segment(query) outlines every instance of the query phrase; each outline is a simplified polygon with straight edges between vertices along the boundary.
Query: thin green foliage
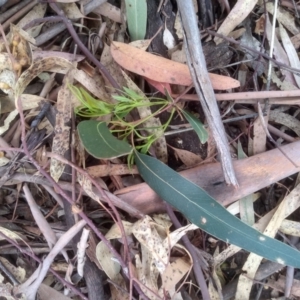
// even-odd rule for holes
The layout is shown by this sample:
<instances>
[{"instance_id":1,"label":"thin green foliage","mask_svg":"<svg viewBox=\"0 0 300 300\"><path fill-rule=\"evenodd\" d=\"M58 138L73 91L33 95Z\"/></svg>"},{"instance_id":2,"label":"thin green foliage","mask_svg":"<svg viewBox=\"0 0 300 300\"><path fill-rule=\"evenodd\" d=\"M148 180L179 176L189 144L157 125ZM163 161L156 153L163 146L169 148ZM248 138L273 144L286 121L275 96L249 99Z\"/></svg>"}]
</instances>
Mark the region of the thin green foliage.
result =
<instances>
[{"instance_id":1,"label":"thin green foliage","mask_svg":"<svg viewBox=\"0 0 300 300\"><path fill-rule=\"evenodd\" d=\"M145 99L134 91L125 87L121 94L112 96L117 103L112 104L93 98L85 89L70 85L69 88L81 103L82 104L74 109L76 114L85 118L92 118L110 116L109 126L111 133L117 135L119 139L129 141L135 143L132 146L142 153L146 154L151 146L159 136L157 135L157 131L164 133L168 127L176 111L181 109L177 107L170 95L168 95L167 99L155 98L151 98L151 101L144 101ZM140 107L149 107L154 105L158 107L156 111L143 119L131 122L126 118L133 109ZM159 127L148 127L142 126L146 121L158 115L169 106L173 107L167 122ZM143 131L152 132L154 133L145 136L141 133ZM131 152L128 159L129 161L133 161L133 156ZM85 149L90 149L90 145L84 145ZM199 121L199 128L203 124ZM78 131L83 130L79 126ZM91 128L96 125L94 123ZM87 123L84 128L87 128Z\"/></svg>"}]
</instances>

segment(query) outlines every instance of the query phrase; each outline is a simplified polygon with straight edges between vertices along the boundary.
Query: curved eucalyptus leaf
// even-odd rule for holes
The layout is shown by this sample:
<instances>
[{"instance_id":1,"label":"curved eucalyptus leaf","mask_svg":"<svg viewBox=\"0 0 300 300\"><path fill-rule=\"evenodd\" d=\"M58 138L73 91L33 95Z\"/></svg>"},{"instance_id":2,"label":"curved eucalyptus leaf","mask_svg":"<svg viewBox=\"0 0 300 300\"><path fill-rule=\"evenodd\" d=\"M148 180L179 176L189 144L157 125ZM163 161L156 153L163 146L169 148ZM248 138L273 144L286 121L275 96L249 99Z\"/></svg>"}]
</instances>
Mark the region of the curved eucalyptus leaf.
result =
<instances>
[{"instance_id":1,"label":"curved eucalyptus leaf","mask_svg":"<svg viewBox=\"0 0 300 300\"><path fill-rule=\"evenodd\" d=\"M88 153L97 158L102 159L106 159L113 158L121 156L126 155L132 152L132 148L127 142L119 140L114 136L112 135L110 131L107 127L105 122L101 122L93 120L87 120L79 123L77 127L80 139L84 147Z\"/></svg>"},{"instance_id":2,"label":"curved eucalyptus leaf","mask_svg":"<svg viewBox=\"0 0 300 300\"><path fill-rule=\"evenodd\" d=\"M158 160L146 155L140 154L135 151L135 158L136 164L140 173L143 178L156 193L164 200L176 208L188 218L193 223L208 233L227 243L231 243L248 251L254 253L272 261L285 265L300 267L300 252L283 243L262 234L246 224L236 217L230 214L225 208L198 186L186 179Z\"/></svg>"},{"instance_id":3,"label":"curved eucalyptus leaf","mask_svg":"<svg viewBox=\"0 0 300 300\"><path fill-rule=\"evenodd\" d=\"M182 114L184 115L187 120L191 125L197 134L202 144L206 143L208 139L208 135L207 131L201 121L199 120L194 116L188 112L183 110L181 110Z\"/></svg>"}]
</instances>

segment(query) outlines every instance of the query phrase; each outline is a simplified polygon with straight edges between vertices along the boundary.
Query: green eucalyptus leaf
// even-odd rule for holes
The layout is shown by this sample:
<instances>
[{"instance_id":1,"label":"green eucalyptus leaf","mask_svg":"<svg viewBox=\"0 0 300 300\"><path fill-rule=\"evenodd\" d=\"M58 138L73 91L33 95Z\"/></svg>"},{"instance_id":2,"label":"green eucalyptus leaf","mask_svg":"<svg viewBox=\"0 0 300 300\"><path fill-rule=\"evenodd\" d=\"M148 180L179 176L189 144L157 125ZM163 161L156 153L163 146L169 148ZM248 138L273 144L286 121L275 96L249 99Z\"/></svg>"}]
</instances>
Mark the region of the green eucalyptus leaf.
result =
<instances>
[{"instance_id":1,"label":"green eucalyptus leaf","mask_svg":"<svg viewBox=\"0 0 300 300\"><path fill-rule=\"evenodd\" d=\"M198 186L186 179L158 160L154 158L139 153L135 151L135 162L142 177L157 194L164 200L176 208L181 212L193 223L208 233L225 242L230 243L275 262L300 268L300 252L297 250L283 243L264 235L246 224L236 217L230 214L225 208Z\"/></svg>"},{"instance_id":2,"label":"green eucalyptus leaf","mask_svg":"<svg viewBox=\"0 0 300 300\"><path fill-rule=\"evenodd\" d=\"M93 120L86 120L88 121L83 121L78 124L78 131L80 139L84 147L88 153L97 158L102 159L106 159L113 158L129 154L132 150L132 148L127 142L119 140L114 136L112 135L105 122L101 122Z\"/></svg>"},{"instance_id":3,"label":"green eucalyptus leaf","mask_svg":"<svg viewBox=\"0 0 300 300\"><path fill-rule=\"evenodd\" d=\"M197 134L200 140L203 144L207 142L208 138L208 134L202 123L194 116L188 112L183 110L180 110L191 125Z\"/></svg>"},{"instance_id":4,"label":"green eucalyptus leaf","mask_svg":"<svg viewBox=\"0 0 300 300\"><path fill-rule=\"evenodd\" d=\"M125 0L126 11L126 15L130 36L132 41L145 39L144 38L146 33L147 17L147 4L146 0Z\"/></svg>"}]
</instances>

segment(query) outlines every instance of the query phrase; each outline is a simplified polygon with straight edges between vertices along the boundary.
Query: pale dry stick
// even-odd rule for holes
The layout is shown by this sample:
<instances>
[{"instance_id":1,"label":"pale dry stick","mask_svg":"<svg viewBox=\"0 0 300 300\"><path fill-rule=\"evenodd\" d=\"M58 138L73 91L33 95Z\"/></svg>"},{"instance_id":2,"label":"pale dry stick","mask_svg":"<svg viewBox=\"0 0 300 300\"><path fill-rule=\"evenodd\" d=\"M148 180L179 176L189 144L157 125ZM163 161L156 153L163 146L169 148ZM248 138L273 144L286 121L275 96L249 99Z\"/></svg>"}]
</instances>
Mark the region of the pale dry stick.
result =
<instances>
[{"instance_id":1,"label":"pale dry stick","mask_svg":"<svg viewBox=\"0 0 300 300\"><path fill-rule=\"evenodd\" d=\"M300 105L300 90L296 90L294 91L272 91L266 92L268 91L254 92L256 91L250 92L231 93L223 94L215 94L217 101L235 101L235 103L256 104L258 100L262 100L269 97L271 103L274 104ZM194 94L188 94L180 96L181 101L182 100L199 101L198 95ZM176 93L174 96L175 97L179 96ZM294 92L296 93L289 93Z\"/></svg>"},{"instance_id":2,"label":"pale dry stick","mask_svg":"<svg viewBox=\"0 0 300 300\"><path fill-rule=\"evenodd\" d=\"M60 23L55 24L48 28L45 32L40 34L40 35L35 38L35 45L39 47L48 41L53 38L57 38L59 34L65 30L66 28L65 24L62 23L62 22L58 22Z\"/></svg>"},{"instance_id":3,"label":"pale dry stick","mask_svg":"<svg viewBox=\"0 0 300 300\"><path fill-rule=\"evenodd\" d=\"M42 261L31 251L29 251L23 248L16 242L12 239L4 234L4 233L0 231L0 236L1 236L16 248L22 253L26 255L27 255L40 264L42 264ZM69 288L74 294L79 296L84 300L88 300L88 298L86 297L78 290L71 284L63 278L55 271L51 268L49 270L61 283Z\"/></svg>"},{"instance_id":4,"label":"pale dry stick","mask_svg":"<svg viewBox=\"0 0 300 300\"><path fill-rule=\"evenodd\" d=\"M68 243L86 224L85 220L81 220L77 223L61 236L53 248L47 256L43 261L40 268L36 269L36 271L23 283L16 288L16 293L23 293L26 295L26 299L31 300L35 300L38 289L45 277L54 259L63 249Z\"/></svg>"},{"instance_id":5,"label":"pale dry stick","mask_svg":"<svg viewBox=\"0 0 300 300\"><path fill-rule=\"evenodd\" d=\"M270 57L273 57L274 45L275 36L275 32L276 26L277 16L278 0L275 0L274 5L274 12L272 24L271 40L269 54ZM269 91L270 88L271 78L272 64L270 60L269 61L267 76L266 91Z\"/></svg>"},{"instance_id":6,"label":"pale dry stick","mask_svg":"<svg viewBox=\"0 0 300 300\"><path fill-rule=\"evenodd\" d=\"M275 134L276 136L281 138L288 142L296 142L297 140L297 139L287 134L273 126L269 124L267 126L269 132Z\"/></svg>"},{"instance_id":7,"label":"pale dry stick","mask_svg":"<svg viewBox=\"0 0 300 300\"><path fill-rule=\"evenodd\" d=\"M205 60L201 44L200 36L193 4L192 0L187 0L183 1L179 0L177 2L183 27L184 38L184 42L189 68L193 81L196 90L210 129L217 146L226 183L233 185L236 189L238 186L238 182L236 178L234 170L224 127L221 121L221 118L210 79L209 79Z\"/></svg>"},{"instance_id":8,"label":"pale dry stick","mask_svg":"<svg viewBox=\"0 0 300 300\"><path fill-rule=\"evenodd\" d=\"M269 98L265 98L267 99L264 99L264 118L263 116L264 124L263 123L262 126L265 133L261 132L260 126L257 126L257 123L254 124L254 132L256 132L256 134L254 134L254 144L256 144L258 139L264 140L263 141L263 148L265 148L267 136L271 136L267 128L266 123L268 123L270 108L270 103ZM274 5L274 13L272 23L272 27L271 38L269 54L270 57L273 57L274 45L275 37L275 33L277 18L278 0L275 0ZM273 66L271 61L269 60L268 64L267 81L265 90L268 91L270 90L271 78L272 68ZM260 114L259 114L261 122L262 122L262 118L261 118ZM253 151L255 148L255 146L253 146ZM257 149L255 150L261 150L261 148Z\"/></svg>"},{"instance_id":9,"label":"pale dry stick","mask_svg":"<svg viewBox=\"0 0 300 300\"><path fill-rule=\"evenodd\" d=\"M24 184L23 189L25 196L32 214L38 226L45 238L48 244L49 248L52 248L55 243L57 242L57 238L54 232L42 214L33 197L29 189L27 184Z\"/></svg>"},{"instance_id":10,"label":"pale dry stick","mask_svg":"<svg viewBox=\"0 0 300 300\"><path fill-rule=\"evenodd\" d=\"M0 23L3 23L9 18L19 11L25 6L29 4L32 1L30 0L25 0L21 1L16 5L10 9L5 12L0 14Z\"/></svg>"},{"instance_id":11,"label":"pale dry stick","mask_svg":"<svg viewBox=\"0 0 300 300\"><path fill-rule=\"evenodd\" d=\"M85 253L86 249L88 246L88 239L90 231L88 229L84 228L83 229L82 234L80 240L78 244L77 261L78 261L77 265L77 269L78 273L83 278L85 258Z\"/></svg>"},{"instance_id":12,"label":"pale dry stick","mask_svg":"<svg viewBox=\"0 0 300 300\"><path fill-rule=\"evenodd\" d=\"M4 31L7 29L8 29L8 27L22 16L32 9L38 2L37 0L32 0L34 1L29 1L29 3L24 7L20 10L19 10L10 18L4 23L2 24Z\"/></svg>"},{"instance_id":13,"label":"pale dry stick","mask_svg":"<svg viewBox=\"0 0 300 300\"><path fill-rule=\"evenodd\" d=\"M32 214L38 226L47 242L50 249L52 249L58 240L56 235L49 224L37 205L29 189L27 184L24 184L23 189L25 196ZM62 253L67 263L68 261L69 263L69 258L67 253L63 248Z\"/></svg>"}]
</instances>

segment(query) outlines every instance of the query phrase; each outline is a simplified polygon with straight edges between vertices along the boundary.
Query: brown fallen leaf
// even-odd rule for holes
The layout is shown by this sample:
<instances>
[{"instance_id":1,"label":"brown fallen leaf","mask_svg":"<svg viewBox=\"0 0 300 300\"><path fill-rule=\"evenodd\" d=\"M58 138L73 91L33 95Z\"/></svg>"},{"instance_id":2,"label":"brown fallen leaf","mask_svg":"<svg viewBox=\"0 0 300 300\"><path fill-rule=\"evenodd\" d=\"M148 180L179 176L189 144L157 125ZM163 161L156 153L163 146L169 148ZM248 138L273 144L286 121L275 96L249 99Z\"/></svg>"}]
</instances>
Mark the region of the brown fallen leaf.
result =
<instances>
[{"instance_id":1,"label":"brown fallen leaf","mask_svg":"<svg viewBox=\"0 0 300 300\"><path fill-rule=\"evenodd\" d=\"M122 164L108 164L104 165L97 165L86 168L86 171L93 177L100 177L109 176L134 174L138 174L138 170L137 170L136 166L131 166L129 169L128 165Z\"/></svg>"},{"instance_id":2,"label":"brown fallen leaf","mask_svg":"<svg viewBox=\"0 0 300 300\"><path fill-rule=\"evenodd\" d=\"M67 152L69 148L70 138L70 129L71 112L73 108L70 99L74 96L68 86L68 85L73 83L73 70L71 69L67 74L64 80L62 87L58 93L57 102L57 111L55 127L54 129L55 135L53 139L52 149L52 153L58 154L62 156ZM55 158L51 158L50 174L57 183L63 172L65 168L65 164Z\"/></svg>"},{"instance_id":3,"label":"brown fallen leaf","mask_svg":"<svg viewBox=\"0 0 300 300\"><path fill-rule=\"evenodd\" d=\"M220 203L225 206L230 204L239 199L293 174L297 173L300 169L293 166L283 155L277 148L276 149L263 153L241 160L233 161L234 168L239 182L239 189L235 189L231 186L226 185L220 163L204 164L178 173L191 181L200 186ZM145 183L142 183L119 190L114 193L126 203L134 207L145 214L166 210L164 204L155 192ZM286 153L296 164L300 165L300 158L299 154L300 145L300 141L298 141L281 147Z\"/></svg>"},{"instance_id":4,"label":"brown fallen leaf","mask_svg":"<svg viewBox=\"0 0 300 300\"><path fill-rule=\"evenodd\" d=\"M198 164L204 161L203 160L199 155L198 155L186 150L173 147L169 145L174 151L175 152L175 156L183 162L185 166L189 167L193 167Z\"/></svg>"},{"instance_id":5,"label":"brown fallen leaf","mask_svg":"<svg viewBox=\"0 0 300 300\"><path fill-rule=\"evenodd\" d=\"M124 68L130 71L154 80L156 81L187 86L192 85L192 80L188 66L165 58L161 57L155 55L136 48L124 43L117 42L113 42L110 48L111 54L115 61ZM210 78L214 89L223 90L240 87L239 81L225 76L209 73Z\"/></svg>"}]
</instances>

